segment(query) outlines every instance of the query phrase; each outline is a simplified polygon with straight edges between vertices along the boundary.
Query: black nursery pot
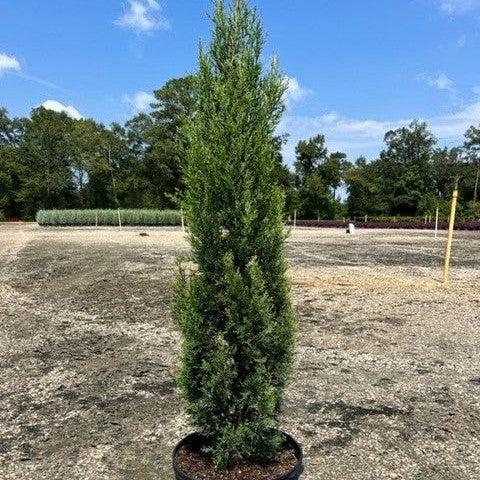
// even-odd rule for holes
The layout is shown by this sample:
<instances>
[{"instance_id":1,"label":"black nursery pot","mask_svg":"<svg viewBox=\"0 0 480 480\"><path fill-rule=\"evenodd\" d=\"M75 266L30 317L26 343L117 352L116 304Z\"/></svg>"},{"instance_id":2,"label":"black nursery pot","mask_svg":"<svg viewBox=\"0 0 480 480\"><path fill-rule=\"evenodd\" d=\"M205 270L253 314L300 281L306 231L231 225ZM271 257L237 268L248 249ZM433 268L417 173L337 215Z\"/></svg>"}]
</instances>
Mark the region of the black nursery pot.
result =
<instances>
[{"instance_id":1,"label":"black nursery pot","mask_svg":"<svg viewBox=\"0 0 480 480\"><path fill-rule=\"evenodd\" d=\"M288 472L268 480L295 480L299 479L304 470L303 461L303 452L301 446L289 435L284 433L285 440L284 446L293 450L297 460L295 467ZM193 433L184 438L183 440L178 443L173 452L173 466L176 480L199 480L189 476L180 469L177 463L177 452L183 447L187 445L199 445L203 439L199 434ZM251 480L246 478L243 480Z\"/></svg>"}]
</instances>

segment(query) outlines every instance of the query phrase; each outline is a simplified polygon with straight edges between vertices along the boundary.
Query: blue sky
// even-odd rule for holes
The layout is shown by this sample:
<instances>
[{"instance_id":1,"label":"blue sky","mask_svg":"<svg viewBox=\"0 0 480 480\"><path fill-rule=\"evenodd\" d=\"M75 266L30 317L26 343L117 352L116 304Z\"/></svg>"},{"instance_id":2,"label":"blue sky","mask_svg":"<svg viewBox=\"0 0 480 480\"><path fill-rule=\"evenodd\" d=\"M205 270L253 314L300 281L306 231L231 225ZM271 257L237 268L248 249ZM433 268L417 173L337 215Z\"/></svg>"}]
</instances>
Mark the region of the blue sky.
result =
<instances>
[{"instance_id":1,"label":"blue sky","mask_svg":"<svg viewBox=\"0 0 480 480\"><path fill-rule=\"evenodd\" d=\"M285 153L291 163L296 140L324 132L330 150L345 150L352 160L361 153L373 159L381 149L384 132L416 118L427 120L442 144L451 145L461 142L462 134L471 123L480 124L480 0L252 0L261 14L268 37L266 55L277 54L290 85L287 101L288 109L280 129L292 134ZM148 108L151 92L170 78L195 71L198 40L208 40L210 27L207 15L211 7L210 0L30 0L0 0L0 106L5 106L12 115L27 115L32 108L42 104L54 109L67 108L71 115L90 117L103 122L124 121L135 112Z\"/></svg>"}]
</instances>

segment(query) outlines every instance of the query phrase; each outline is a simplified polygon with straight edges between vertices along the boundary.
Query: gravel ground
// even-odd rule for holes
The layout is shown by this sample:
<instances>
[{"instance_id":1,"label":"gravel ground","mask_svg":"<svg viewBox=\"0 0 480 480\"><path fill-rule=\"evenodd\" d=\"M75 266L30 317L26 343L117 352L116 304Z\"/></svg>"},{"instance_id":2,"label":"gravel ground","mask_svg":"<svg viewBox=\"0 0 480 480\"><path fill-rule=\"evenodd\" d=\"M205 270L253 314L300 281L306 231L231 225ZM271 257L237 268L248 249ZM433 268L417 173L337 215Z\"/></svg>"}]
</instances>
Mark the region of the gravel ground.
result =
<instances>
[{"instance_id":1,"label":"gravel ground","mask_svg":"<svg viewBox=\"0 0 480 480\"><path fill-rule=\"evenodd\" d=\"M392 231L361 231L351 238L339 230L298 230L291 235L287 245L294 299L300 323L296 372L284 405L283 427L304 445L307 471L301 480L375 480L379 479L456 480L480 479L480 233L458 233L454 246L451 287L440 284L444 238L435 241L431 232ZM170 457L172 448L189 430L174 381L180 338L169 311L171 281L175 254L188 248L179 229L147 229L148 236L140 236L141 229L42 229L32 224L0 224L0 479L118 480L171 480Z\"/></svg>"}]
</instances>

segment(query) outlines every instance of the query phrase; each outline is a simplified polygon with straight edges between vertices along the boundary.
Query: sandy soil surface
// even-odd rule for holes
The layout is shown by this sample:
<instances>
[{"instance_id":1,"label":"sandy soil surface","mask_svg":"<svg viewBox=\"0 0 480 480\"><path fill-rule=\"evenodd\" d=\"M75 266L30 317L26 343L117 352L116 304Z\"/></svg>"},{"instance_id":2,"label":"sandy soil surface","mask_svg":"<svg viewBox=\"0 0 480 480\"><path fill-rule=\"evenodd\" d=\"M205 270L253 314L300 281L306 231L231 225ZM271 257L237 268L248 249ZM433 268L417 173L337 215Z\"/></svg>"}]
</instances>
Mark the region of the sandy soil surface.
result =
<instances>
[{"instance_id":1,"label":"sandy soil surface","mask_svg":"<svg viewBox=\"0 0 480 480\"><path fill-rule=\"evenodd\" d=\"M480 234L458 233L454 246L451 287L440 284L444 239L434 240L432 232L362 231L352 238L338 230L296 230L287 243L294 298L300 324L296 372L284 405L283 428L303 443L306 459L305 480L375 480L379 479L456 480L480 479ZM174 381L180 338L170 314L170 291L175 254L188 248L179 229L42 229L32 224L0 224L0 479L119 480L171 480L170 456L172 448L189 430Z\"/></svg>"}]
</instances>

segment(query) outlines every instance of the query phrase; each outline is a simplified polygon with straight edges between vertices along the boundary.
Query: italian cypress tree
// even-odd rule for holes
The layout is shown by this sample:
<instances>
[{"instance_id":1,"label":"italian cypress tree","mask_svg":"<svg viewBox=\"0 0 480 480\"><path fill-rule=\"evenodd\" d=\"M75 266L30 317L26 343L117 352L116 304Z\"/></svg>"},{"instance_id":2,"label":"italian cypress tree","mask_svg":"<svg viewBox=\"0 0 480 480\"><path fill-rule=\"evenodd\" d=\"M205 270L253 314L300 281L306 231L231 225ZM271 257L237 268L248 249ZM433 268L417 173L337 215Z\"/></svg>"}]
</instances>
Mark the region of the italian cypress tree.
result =
<instances>
[{"instance_id":1,"label":"italian cypress tree","mask_svg":"<svg viewBox=\"0 0 480 480\"><path fill-rule=\"evenodd\" d=\"M206 438L206 450L212 457L217 468L226 468L241 460L266 461L274 458L283 439L277 429L279 410L291 367L296 324L290 301L283 247L285 236L282 218L283 196L275 176L276 169L274 132L284 110L283 97L286 85L274 59L268 71L263 70L261 59L264 37L258 16L245 0L234 0L230 7L222 0L215 1L213 41L208 49L200 48L198 72L196 76L196 111L185 129L189 147L185 170L186 189L183 204L189 227L189 235L195 268L180 267L176 282L174 312L184 337L179 382L186 410L195 426Z\"/></svg>"}]
</instances>

